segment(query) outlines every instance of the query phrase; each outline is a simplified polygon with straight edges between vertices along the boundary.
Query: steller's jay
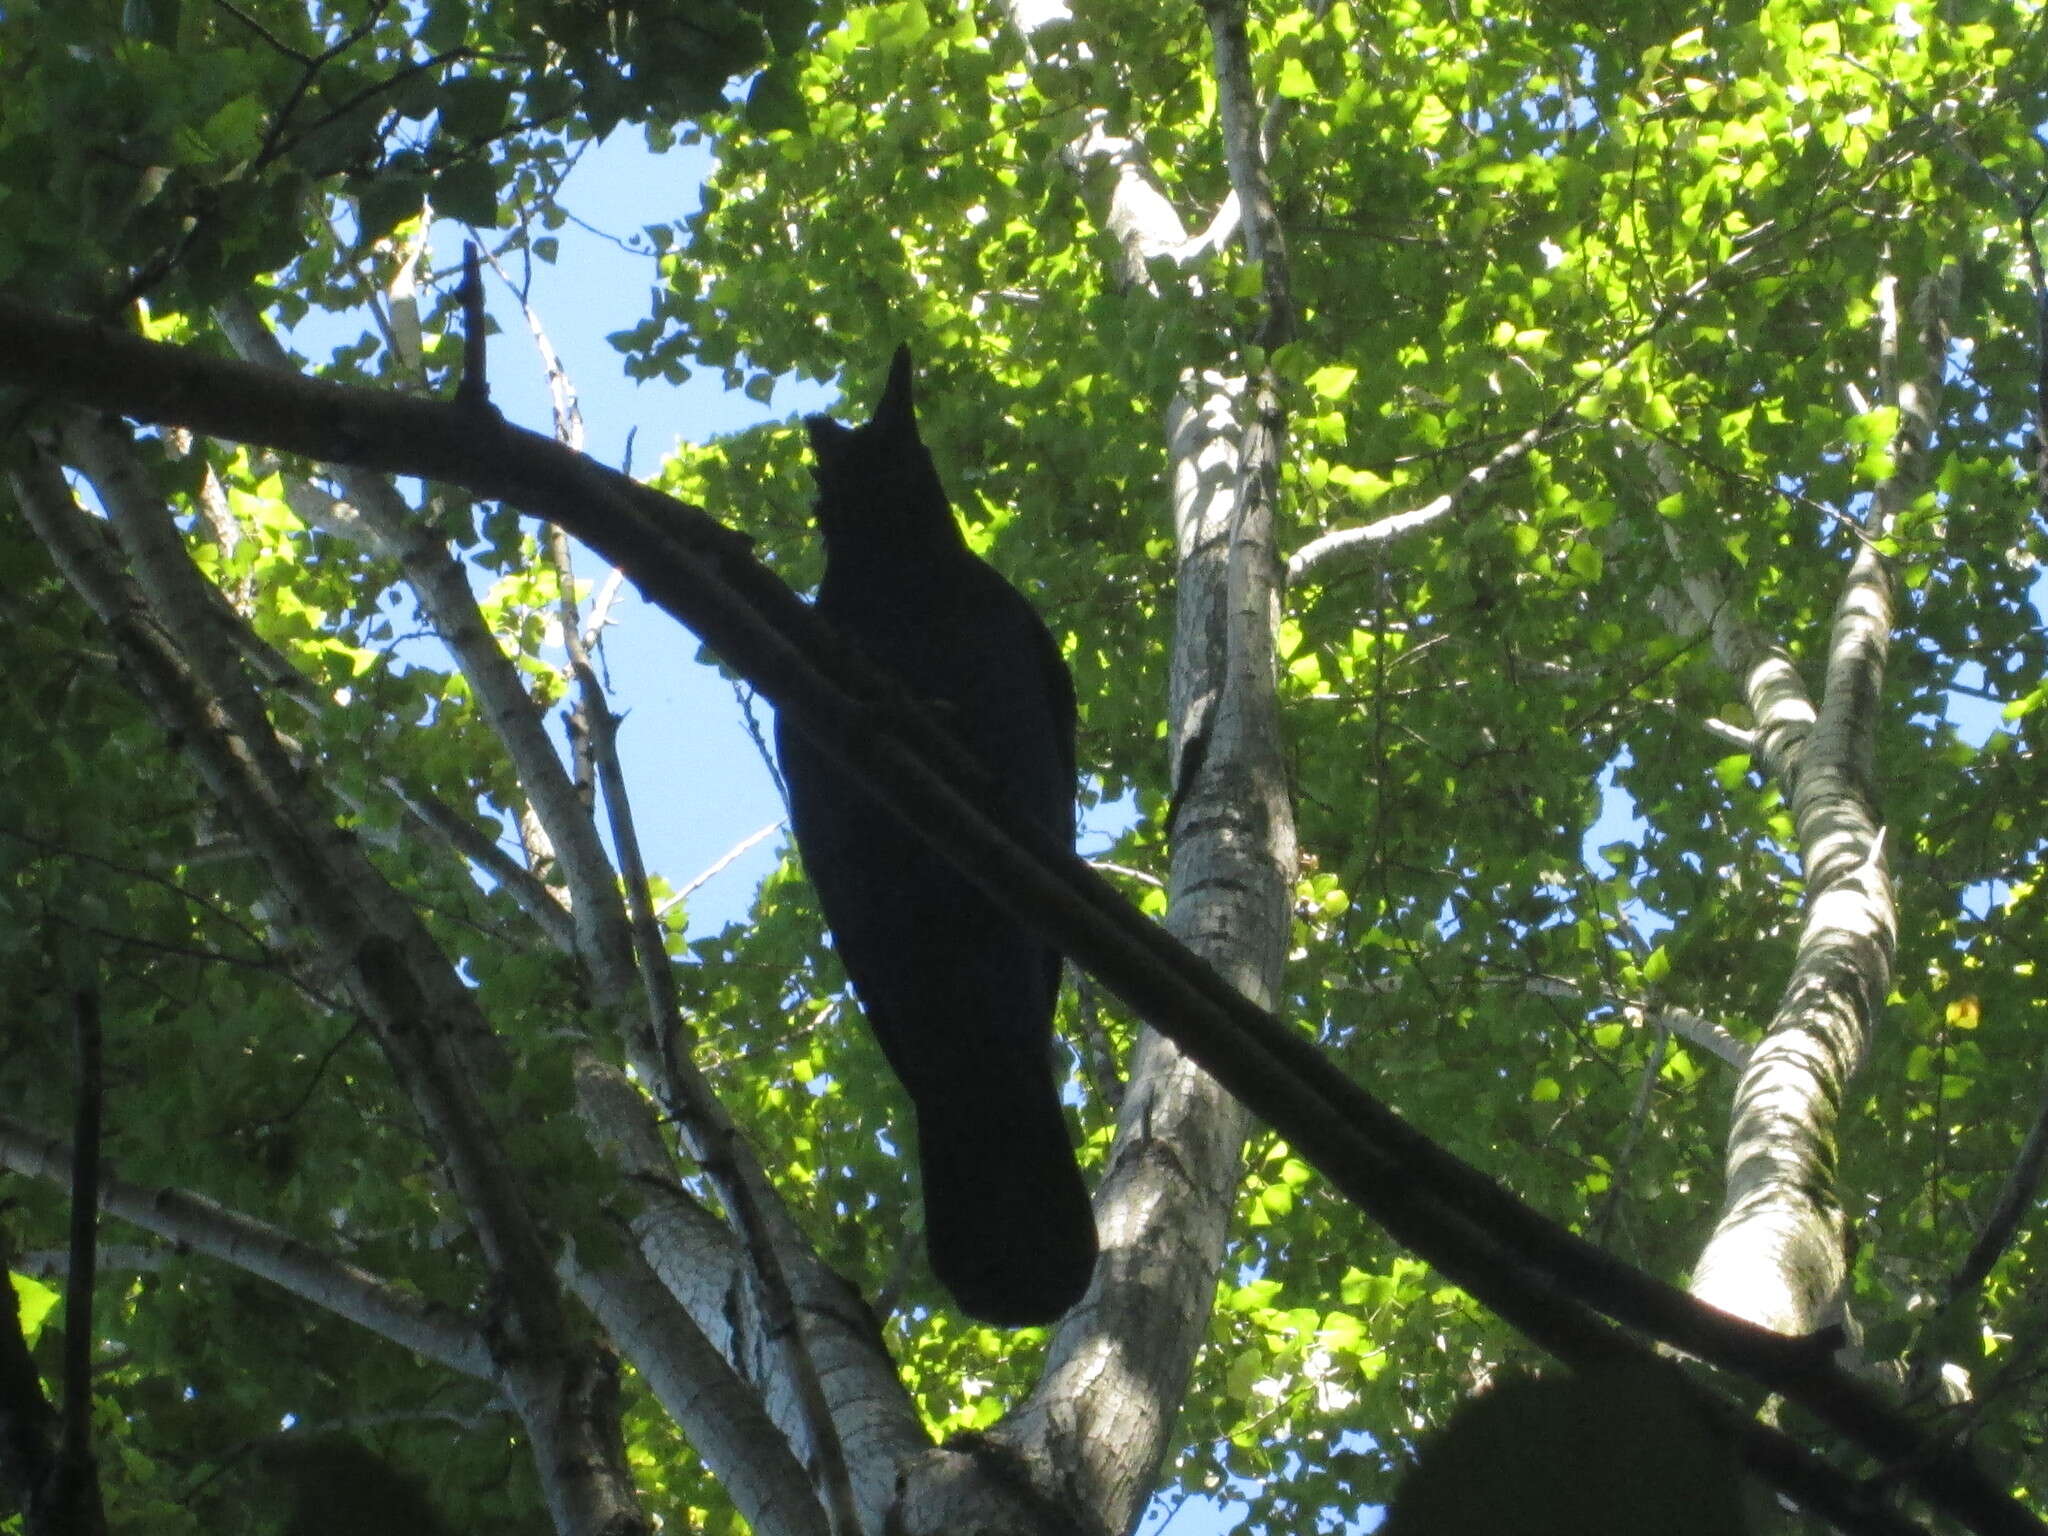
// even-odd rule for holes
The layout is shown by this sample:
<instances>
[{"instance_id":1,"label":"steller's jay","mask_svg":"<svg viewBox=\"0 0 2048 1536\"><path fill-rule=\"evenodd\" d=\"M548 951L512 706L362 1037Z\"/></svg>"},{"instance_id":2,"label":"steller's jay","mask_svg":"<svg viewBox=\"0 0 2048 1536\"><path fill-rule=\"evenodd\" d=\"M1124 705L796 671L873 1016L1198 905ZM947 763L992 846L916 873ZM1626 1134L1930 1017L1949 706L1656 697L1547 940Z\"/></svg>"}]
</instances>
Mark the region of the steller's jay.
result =
<instances>
[{"instance_id":1,"label":"steller's jay","mask_svg":"<svg viewBox=\"0 0 2048 1536\"><path fill-rule=\"evenodd\" d=\"M1050 1322L1086 1290L1097 1253L1093 1216L1060 1106L1052 1059L1052 1023L1060 972L1059 952L1008 915L790 724L778 718L776 736L797 845L868 1023L915 1108L930 1264L966 1313L1002 1326ZM901 347L871 421L851 430L823 415L808 418L826 560L816 610L872 661L895 674L989 771L1016 814L1070 845L1074 835L1076 706L1070 677L1053 638L1024 597L966 547L913 416L910 350Z\"/></svg>"}]
</instances>

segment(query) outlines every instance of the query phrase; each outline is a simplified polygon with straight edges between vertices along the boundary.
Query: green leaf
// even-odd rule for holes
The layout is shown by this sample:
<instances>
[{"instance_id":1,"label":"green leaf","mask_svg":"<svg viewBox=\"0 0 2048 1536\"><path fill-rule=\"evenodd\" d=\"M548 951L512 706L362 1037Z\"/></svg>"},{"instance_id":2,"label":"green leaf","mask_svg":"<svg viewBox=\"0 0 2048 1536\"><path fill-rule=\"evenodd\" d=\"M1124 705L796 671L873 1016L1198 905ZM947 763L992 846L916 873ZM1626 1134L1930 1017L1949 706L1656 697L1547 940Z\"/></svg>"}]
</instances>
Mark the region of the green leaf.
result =
<instances>
[{"instance_id":1,"label":"green leaf","mask_svg":"<svg viewBox=\"0 0 2048 1536\"><path fill-rule=\"evenodd\" d=\"M253 97L239 97L225 103L210 116L191 141L198 147L186 158L188 163L226 162L237 163L252 157L261 144L267 115L261 102Z\"/></svg>"},{"instance_id":2,"label":"green leaf","mask_svg":"<svg viewBox=\"0 0 2048 1536\"><path fill-rule=\"evenodd\" d=\"M800 89L801 67L796 61L785 59L760 72L748 90L743 116L748 125L759 132L784 131L803 133L808 125L807 107Z\"/></svg>"},{"instance_id":3,"label":"green leaf","mask_svg":"<svg viewBox=\"0 0 2048 1536\"><path fill-rule=\"evenodd\" d=\"M497 180L491 166L482 160L457 164L438 175L433 182L433 199L437 211L447 217L476 228L490 228L495 224L497 213Z\"/></svg>"},{"instance_id":4,"label":"green leaf","mask_svg":"<svg viewBox=\"0 0 2048 1536\"><path fill-rule=\"evenodd\" d=\"M57 1308L62 1299L59 1291L25 1275L10 1272L22 1335L31 1347L35 1345L46 1321Z\"/></svg>"},{"instance_id":5,"label":"green leaf","mask_svg":"<svg viewBox=\"0 0 2048 1536\"><path fill-rule=\"evenodd\" d=\"M1310 390L1321 398L1331 400L1341 399L1349 392L1358 376L1359 370L1354 366L1335 364L1328 364L1317 369L1309 375L1305 381Z\"/></svg>"},{"instance_id":6,"label":"green leaf","mask_svg":"<svg viewBox=\"0 0 2048 1536\"><path fill-rule=\"evenodd\" d=\"M1265 1375L1266 1363L1264 1355L1256 1348L1248 1348L1239 1352L1231 1361L1226 1371L1224 1389L1230 1398L1241 1402L1250 1401L1257 1383Z\"/></svg>"},{"instance_id":7,"label":"green leaf","mask_svg":"<svg viewBox=\"0 0 2048 1536\"><path fill-rule=\"evenodd\" d=\"M425 177L386 175L359 184L356 201L360 245L367 246L386 237L401 223L418 215L425 204L428 184Z\"/></svg>"},{"instance_id":8,"label":"green leaf","mask_svg":"<svg viewBox=\"0 0 2048 1536\"><path fill-rule=\"evenodd\" d=\"M1288 57L1283 61L1274 89L1282 98L1297 99L1313 96L1317 90L1316 82L1304 63L1298 57Z\"/></svg>"},{"instance_id":9,"label":"green leaf","mask_svg":"<svg viewBox=\"0 0 2048 1536\"><path fill-rule=\"evenodd\" d=\"M430 0L419 35L422 46L437 53L446 52L461 46L467 35L470 23L470 7L466 0Z\"/></svg>"},{"instance_id":10,"label":"green leaf","mask_svg":"<svg viewBox=\"0 0 2048 1536\"><path fill-rule=\"evenodd\" d=\"M439 108L441 129L456 138L474 141L489 139L501 132L507 121L510 102L510 86L505 80L481 74L459 76L446 82L441 90Z\"/></svg>"}]
</instances>

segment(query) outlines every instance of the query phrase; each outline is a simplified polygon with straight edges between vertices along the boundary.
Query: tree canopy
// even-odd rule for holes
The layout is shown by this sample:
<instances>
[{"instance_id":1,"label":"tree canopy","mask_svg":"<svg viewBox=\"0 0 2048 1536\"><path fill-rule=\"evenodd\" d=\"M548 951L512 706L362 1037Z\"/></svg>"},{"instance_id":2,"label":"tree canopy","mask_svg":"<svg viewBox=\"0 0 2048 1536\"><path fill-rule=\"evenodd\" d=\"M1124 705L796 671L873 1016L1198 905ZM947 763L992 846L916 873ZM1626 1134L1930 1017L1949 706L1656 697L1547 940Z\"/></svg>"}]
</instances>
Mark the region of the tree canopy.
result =
<instances>
[{"instance_id":1,"label":"tree canopy","mask_svg":"<svg viewBox=\"0 0 2048 1536\"><path fill-rule=\"evenodd\" d=\"M0 1231L19 1314L0 1334L0 1483L31 1531L88 1529L74 1453L89 1440L108 1529L301 1531L435 1517L450 1529L1117 1532L1198 1492L1241 1501L1251 1531L1360 1529L1461 1400L1506 1374L1683 1344L1687 1401L1644 1432L1737 1445L1749 1476L1844 1530L2039 1529L2043 929L2048 290L2033 223L2048 193L2048 42L2037 7L1961 0L1862 10L1780 0L1694 15L1636 6L724 0L718 5L42 0L0 14L0 609L10 653L0 677ZM928 1275L902 1099L860 1021L792 850L724 931L702 936L632 806L692 792L631 755L634 700L605 689L607 583L573 562L564 527L697 629L709 659L793 712L1070 951L1061 1069L1105 1252L1088 1300L1053 1329L1002 1332L963 1319ZM632 133L714 151L700 210L640 231L652 304L611 342L635 379L840 383L857 417L899 341L919 357L921 423L971 544L1036 603L1074 672L1085 800L1122 830L1089 876L985 817L936 722L834 653L793 602L820 570L802 431L790 420L679 448L642 489L587 463L566 378L549 446L507 434L480 395L478 308L435 220L466 224L499 273L556 260L583 155ZM101 1248L80 1286L70 1209L98 1202ZM1149 950L1107 888L1187 947Z\"/></svg>"}]
</instances>

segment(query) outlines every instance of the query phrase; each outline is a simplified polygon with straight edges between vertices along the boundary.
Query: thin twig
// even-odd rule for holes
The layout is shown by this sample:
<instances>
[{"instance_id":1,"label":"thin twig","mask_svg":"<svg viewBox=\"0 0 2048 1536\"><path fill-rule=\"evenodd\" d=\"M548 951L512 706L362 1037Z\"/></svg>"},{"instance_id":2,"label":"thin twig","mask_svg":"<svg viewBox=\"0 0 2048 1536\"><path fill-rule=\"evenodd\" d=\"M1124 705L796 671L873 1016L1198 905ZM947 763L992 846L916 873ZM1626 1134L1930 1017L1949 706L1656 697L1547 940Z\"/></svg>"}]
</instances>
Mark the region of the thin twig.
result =
<instances>
[{"instance_id":1,"label":"thin twig","mask_svg":"<svg viewBox=\"0 0 2048 1536\"><path fill-rule=\"evenodd\" d=\"M784 816L769 822L730 848L709 866L678 890L662 901L655 909L657 917L661 917L729 867L748 850L788 824L788 818Z\"/></svg>"},{"instance_id":2,"label":"thin twig","mask_svg":"<svg viewBox=\"0 0 2048 1536\"><path fill-rule=\"evenodd\" d=\"M462 317L463 365L455 396L456 403L465 408L481 411L489 408L490 393L487 372L487 343L488 327L481 276L478 244L474 240L464 242L463 268L457 295Z\"/></svg>"}]
</instances>

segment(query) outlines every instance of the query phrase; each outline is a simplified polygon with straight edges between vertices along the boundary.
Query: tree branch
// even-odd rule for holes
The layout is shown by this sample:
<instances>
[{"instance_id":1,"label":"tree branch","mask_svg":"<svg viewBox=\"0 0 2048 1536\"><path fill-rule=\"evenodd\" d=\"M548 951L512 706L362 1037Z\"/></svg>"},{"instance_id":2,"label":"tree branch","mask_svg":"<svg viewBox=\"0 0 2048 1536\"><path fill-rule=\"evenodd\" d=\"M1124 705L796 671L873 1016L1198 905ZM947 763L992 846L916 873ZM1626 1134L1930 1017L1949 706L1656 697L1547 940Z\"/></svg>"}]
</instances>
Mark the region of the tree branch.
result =
<instances>
[{"instance_id":1,"label":"tree branch","mask_svg":"<svg viewBox=\"0 0 2048 1536\"><path fill-rule=\"evenodd\" d=\"M186 1249L212 1257L259 1278L459 1374L488 1382L495 1370L480 1330L456 1313L353 1264L324 1253L290 1233L191 1192L130 1184L105 1171L99 1183L100 1210ZM0 1115L0 1167L65 1188L72 1184L72 1154L63 1139Z\"/></svg>"},{"instance_id":2,"label":"tree branch","mask_svg":"<svg viewBox=\"0 0 2048 1536\"><path fill-rule=\"evenodd\" d=\"M751 1159L740 1158L741 1136L685 1048L688 1027L676 994L673 969L654 908L616 747L616 721L586 659L572 663L589 712L592 752L618 852L636 956L640 964L661 1097L715 1188L746 1248L766 1336L778 1354L795 1397L809 1453L805 1459L833 1536L859 1536L860 1524L840 1438L798 1321L768 1215L773 1192L758 1192Z\"/></svg>"},{"instance_id":3,"label":"tree branch","mask_svg":"<svg viewBox=\"0 0 2048 1536\"><path fill-rule=\"evenodd\" d=\"M1893 612L1891 576L1876 543L1917 498L1926 476L1926 453L1940 394L1958 271L1953 265L1925 282L1914 308L1912 356L1901 359L1896 278L1881 284L1881 370L1899 414L1892 473L1879 486L1855 546L1834 613L1822 703L1797 747L1773 752L1794 822L1804 881L1804 921L1793 965L1769 1031L1751 1056L1738 1084L1728 1145L1728 1190L1723 1212L1695 1267L1692 1292L1715 1305L1788 1333L1817 1327L1836 1306L1848 1272L1846 1223L1835 1187L1836 1125L1848 1081L1859 1067L1888 992L1898 925L1875 784L1875 740ZM1766 715L1759 711L1760 736L1771 739Z\"/></svg>"},{"instance_id":4,"label":"tree branch","mask_svg":"<svg viewBox=\"0 0 2048 1536\"><path fill-rule=\"evenodd\" d=\"M1351 569L1374 550L1404 534L1471 511L1491 480L1500 476L1558 430L1576 407L1578 394L1541 422L1517 435L1484 462L1469 469L1454 488L1418 508L1384 516L1362 526L1333 530L1307 542L1288 559L1288 578L1290 586L1311 578L1322 580Z\"/></svg>"},{"instance_id":5,"label":"tree branch","mask_svg":"<svg viewBox=\"0 0 2048 1536\"><path fill-rule=\"evenodd\" d=\"M1982 1224L1967 1256L1949 1279L1943 1306L1950 1305L1979 1286L2014 1238L2021 1221L2034 1206L2044 1171L2048 1169L2048 1074L2044 1076L2035 1114L2013 1166L2009 1171L1990 1212Z\"/></svg>"},{"instance_id":6,"label":"tree branch","mask_svg":"<svg viewBox=\"0 0 2048 1536\"><path fill-rule=\"evenodd\" d=\"M668 1125L656 1122L645 1092L617 1068L586 1055L576 1066L577 1105L600 1147L644 1204L630 1223L633 1236L660 1283L735 1374L748 1383L793 1448L808 1442L806 1413L794 1383L762 1367L779 1349L758 1309L753 1264L731 1229L676 1185ZM787 1216L777 1208L769 1224L791 1292L791 1305L845 1449L855 1495L869 1530L881 1524L896 1495L896 1469L931 1446L879 1336L877 1323L850 1286L800 1248L799 1234L783 1228Z\"/></svg>"},{"instance_id":7,"label":"tree branch","mask_svg":"<svg viewBox=\"0 0 2048 1536\"><path fill-rule=\"evenodd\" d=\"M761 1405L759 1395L734 1371L682 1309L626 1233L624 1254L596 1269L568 1256L562 1267L566 1281L662 1405L752 1530L763 1536L828 1536L830 1526L807 1473Z\"/></svg>"}]
</instances>

